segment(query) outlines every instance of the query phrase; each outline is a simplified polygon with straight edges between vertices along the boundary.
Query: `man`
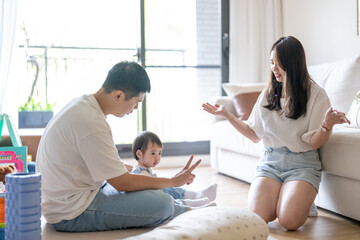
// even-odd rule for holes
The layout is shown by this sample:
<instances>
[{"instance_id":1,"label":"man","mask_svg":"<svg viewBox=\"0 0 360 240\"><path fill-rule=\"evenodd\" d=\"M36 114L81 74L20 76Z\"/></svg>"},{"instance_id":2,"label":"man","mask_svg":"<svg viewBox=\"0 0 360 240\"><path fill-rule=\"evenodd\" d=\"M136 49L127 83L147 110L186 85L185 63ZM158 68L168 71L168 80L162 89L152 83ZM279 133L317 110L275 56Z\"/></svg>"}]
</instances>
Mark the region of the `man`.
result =
<instances>
[{"instance_id":1,"label":"man","mask_svg":"<svg viewBox=\"0 0 360 240\"><path fill-rule=\"evenodd\" d=\"M58 231L91 231L117 229L131 227L147 227L157 225L181 213L174 213L173 199L161 191L153 190L190 184L195 177L191 172L199 165L200 160L190 167L193 156L178 174L171 178L155 178L139 175L130 174L131 166L124 164L120 159L112 137L111 130L106 120L106 116L110 114L118 117L122 117L132 112L144 98L146 92L150 92L150 81L146 72L141 66L133 62L120 62L110 70L106 79L102 86L95 94L85 95L72 101L59 112L49 123L42 137L38 148L36 170L42 174L42 213L47 221Z\"/></svg>"}]
</instances>

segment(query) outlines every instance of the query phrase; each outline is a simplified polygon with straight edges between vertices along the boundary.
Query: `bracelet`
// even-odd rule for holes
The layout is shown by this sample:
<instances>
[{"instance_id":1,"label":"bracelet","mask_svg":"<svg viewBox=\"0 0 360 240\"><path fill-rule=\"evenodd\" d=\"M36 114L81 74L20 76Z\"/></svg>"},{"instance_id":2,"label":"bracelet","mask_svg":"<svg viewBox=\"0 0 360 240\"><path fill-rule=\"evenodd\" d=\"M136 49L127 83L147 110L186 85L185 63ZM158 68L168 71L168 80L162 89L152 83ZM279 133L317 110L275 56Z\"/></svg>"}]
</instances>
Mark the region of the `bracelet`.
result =
<instances>
[{"instance_id":1,"label":"bracelet","mask_svg":"<svg viewBox=\"0 0 360 240\"><path fill-rule=\"evenodd\" d=\"M321 126L321 131L324 132L330 132L331 130L332 129L328 129L322 125Z\"/></svg>"}]
</instances>

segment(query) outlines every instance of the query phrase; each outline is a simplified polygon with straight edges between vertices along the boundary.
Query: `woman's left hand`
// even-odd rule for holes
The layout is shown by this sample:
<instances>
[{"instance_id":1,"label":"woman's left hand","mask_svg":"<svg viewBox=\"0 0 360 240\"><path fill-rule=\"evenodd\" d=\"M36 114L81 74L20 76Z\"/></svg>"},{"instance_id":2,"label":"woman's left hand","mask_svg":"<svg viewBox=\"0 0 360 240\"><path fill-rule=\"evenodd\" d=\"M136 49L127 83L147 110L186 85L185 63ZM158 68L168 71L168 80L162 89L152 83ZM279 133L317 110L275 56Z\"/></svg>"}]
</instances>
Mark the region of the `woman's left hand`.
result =
<instances>
[{"instance_id":1,"label":"woman's left hand","mask_svg":"<svg viewBox=\"0 0 360 240\"><path fill-rule=\"evenodd\" d=\"M335 124L339 124L346 123L350 124L350 122L347 118L345 114L345 113L338 111L330 107L326 113L325 116L322 126L329 130L331 130Z\"/></svg>"}]
</instances>

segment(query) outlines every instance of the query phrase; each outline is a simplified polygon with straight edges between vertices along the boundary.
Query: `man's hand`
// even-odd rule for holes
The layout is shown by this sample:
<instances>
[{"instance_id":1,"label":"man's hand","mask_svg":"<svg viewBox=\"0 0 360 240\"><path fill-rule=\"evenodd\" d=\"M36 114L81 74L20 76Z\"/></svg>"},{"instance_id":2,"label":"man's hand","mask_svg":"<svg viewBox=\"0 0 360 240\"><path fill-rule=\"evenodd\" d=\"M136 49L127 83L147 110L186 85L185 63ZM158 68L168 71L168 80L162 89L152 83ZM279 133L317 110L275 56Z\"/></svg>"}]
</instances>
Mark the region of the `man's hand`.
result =
<instances>
[{"instance_id":1,"label":"man's hand","mask_svg":"<svg viewBox=\"0 0 360 240\"><path fill-rule=\"evenodd\" d=\"M201 160L198 160L194 165L190 166L194 156L191 156L185 167L177 174L174 177L170 178L153 177L141 175L133 174L127 172L117 177L112 178L107 180L113 187L119 191L134 191L154 189L162 189L170 187L177 187L181 186L185 184L191 184L196 176L191 172L200 164Z\"/></svg>"},{"instance_id":2,"label":"man's hand","mask_svg":"<svg viewBox=\"0 0 360 240\"><path fill-rule=\"evenodd\" d=\"M194 156L192 155L184 168L177 174L173 177L171 178L173 182L174 187L178 187L183 185L186 184L191 184L193 181L195 177L195 175L191 172L200 164L201 160L201 159L191 166L190 166L192 162Z\"/></svg>"}]
</instances>

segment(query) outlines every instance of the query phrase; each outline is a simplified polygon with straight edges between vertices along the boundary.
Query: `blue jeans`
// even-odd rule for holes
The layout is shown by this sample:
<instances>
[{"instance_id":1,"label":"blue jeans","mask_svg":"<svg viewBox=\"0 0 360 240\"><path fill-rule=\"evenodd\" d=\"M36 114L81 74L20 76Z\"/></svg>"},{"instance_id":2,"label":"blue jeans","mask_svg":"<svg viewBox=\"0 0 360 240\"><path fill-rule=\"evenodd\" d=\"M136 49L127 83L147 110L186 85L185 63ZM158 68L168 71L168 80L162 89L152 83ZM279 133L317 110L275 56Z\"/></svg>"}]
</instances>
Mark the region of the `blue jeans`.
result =
<instances>
[{"instance_id":1,"label":"blue jeans","mask_svg":"<svg viewBox=\"0 0 360 240\"><path fill-rule=\"evenodd\" d=\"M64 220L58 223L51 225L58 231L80 232L89 231L99 231L137 227L150 227L155 226L184 212L183 208L177 209L174 206L174 200L170 195L158 190L151 190L131 192L119 192L109 184L107 182L100 190L88 208L76 218L69 220Z\"/></svg>"},{"instance_id":2,"label":"blue jeans","mask_svg":"<svg viewBox=\"0 0 360 240\"><path fill-rule=\"evenodd\" d=\"M174 198L174 209L175 207L174 214L176 216L172 216L171 219L180 214L186 212L189 208L189 206L186 206L183 200L184 199L185 191L183 188L177 187L169 187L171 188L162 189L162 191L168 194Z\"/></svg>"},{"instance_id":3,"label":"blue jeans","mask_svg":"<svg viewBox=\"0 0 360 240\"><path fill-rule=\"evenodd\" d=\"M175 199L184 199L185 191L183 188L177 187L169 187L171 188L162 189L162 191L170 195Z\"/></svg>"}]
</instances>

